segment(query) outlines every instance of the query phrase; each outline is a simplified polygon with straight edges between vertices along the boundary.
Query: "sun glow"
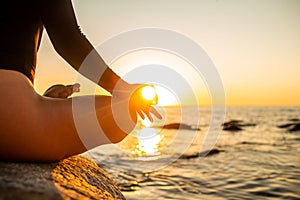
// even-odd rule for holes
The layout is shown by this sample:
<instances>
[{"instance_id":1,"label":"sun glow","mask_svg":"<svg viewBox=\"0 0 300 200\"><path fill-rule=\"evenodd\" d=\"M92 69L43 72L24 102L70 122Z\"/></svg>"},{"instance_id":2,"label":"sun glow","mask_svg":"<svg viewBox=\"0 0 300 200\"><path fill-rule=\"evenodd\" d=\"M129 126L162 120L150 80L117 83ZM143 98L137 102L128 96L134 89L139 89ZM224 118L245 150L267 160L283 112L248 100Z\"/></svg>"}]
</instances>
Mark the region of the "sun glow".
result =
<instances>
[{"instance_id":1,"label":"sun glow","mask_svg":"<svg viewBox=\"0 0 300 200\"><path fill-rule=\"evenodd\" d=\"M178 102L176 98L176 95L174 94L164 87L155 85L147 85L149 86L144 86L141 90L141 94L144 99L150 101L155 105L156 104L160 106L167 106L174 105L178 105Z\"/></svg>"},{"instance_id":2,"label":"sun glow","mask_svg":"<svg viewBox=\"0 0 300 200\"><path fill-rule=\"evenodd\" d=\"M144 99L149 100L153 100L155 97L157 95L155 90L154 87L150 86L146 86L142 88L142 95Z\"/></svg>"},{"instance_id":3,"label":"sun glow","mask_svg":"<svg viewBox=\"0 0 300 200\"><path fill-rule=\"evenodd\" d=\"M163 87L159 86L155 86L155 88L158 98L158 103L156 103L160 106L163 106L178 105L178 102L174 94L167 89Z\"/></svg>"},{"instance_id":4,"label":"sun glow","mask_svg":"<svg viewBox=\"0 0 300 200\"><path fill-rule=\"evenodd\" d=\"M144 118L146 119L141 120L141 124L145 127L149 127L153 124L152 123L148 118Z\"/></svg>"}]
</instances>

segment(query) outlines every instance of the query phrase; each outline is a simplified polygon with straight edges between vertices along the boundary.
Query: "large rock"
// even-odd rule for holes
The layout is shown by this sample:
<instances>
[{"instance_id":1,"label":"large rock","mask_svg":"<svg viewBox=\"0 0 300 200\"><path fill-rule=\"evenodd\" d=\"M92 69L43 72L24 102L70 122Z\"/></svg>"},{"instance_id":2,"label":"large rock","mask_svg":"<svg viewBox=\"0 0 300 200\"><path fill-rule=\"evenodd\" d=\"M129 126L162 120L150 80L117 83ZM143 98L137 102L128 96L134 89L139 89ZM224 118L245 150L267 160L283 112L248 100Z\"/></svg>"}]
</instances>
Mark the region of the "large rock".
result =
<instances>
[{"instance_id":1,"label":"large rock","mask_svg":"<svg viewBox=\"0 0 300 200\"><path fill-rule=\"evenodd\" d=\"M22 163L0 162L0 199L41 199L45 200L70 199L125 199L118 187L105 171L100 168L91 160L82 156L74 156L56 163Z\"/></svg>"}]
</instances>

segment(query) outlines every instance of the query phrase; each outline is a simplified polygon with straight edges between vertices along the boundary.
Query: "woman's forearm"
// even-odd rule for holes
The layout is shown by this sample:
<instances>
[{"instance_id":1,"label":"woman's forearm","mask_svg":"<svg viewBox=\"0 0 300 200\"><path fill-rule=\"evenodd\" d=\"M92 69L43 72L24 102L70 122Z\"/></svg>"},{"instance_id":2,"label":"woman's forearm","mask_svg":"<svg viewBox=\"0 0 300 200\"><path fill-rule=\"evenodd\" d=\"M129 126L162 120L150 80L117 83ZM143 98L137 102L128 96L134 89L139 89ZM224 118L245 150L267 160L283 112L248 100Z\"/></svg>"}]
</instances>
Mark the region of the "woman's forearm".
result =
<instances>
[{"instance_id":1,"label":"woman's forearm","mask_svg":"<svg viewBox=\"0 0 300 200\"><path fill-rule=\"evenodd\" d=\"M46 1L44 5L41 6L42 10L42 20L53 45L55 49L73 68L81 73L85 77L98 84L111 93L112 91L118 81L122 81L120 77L111 69L108 66L90 42L81 31L77 23L71 0L56 0L54 1Z\"/></svg>"},{"instance_id":2,"label":"woman's forearm","mask_svg":"<svg viewBox=\"0 0 300 200\"><path fill-rule=\"evenodd\" d=\"M116 85L120 83L124 85L128 84L119 76L107 65L99 54L94 48L85 58L82 62L81 64L76 70L84 76L96 83L111 93ZM73 67L75 66L76 68L76 65L72 65Z\"/></svg>"}]
</instances>

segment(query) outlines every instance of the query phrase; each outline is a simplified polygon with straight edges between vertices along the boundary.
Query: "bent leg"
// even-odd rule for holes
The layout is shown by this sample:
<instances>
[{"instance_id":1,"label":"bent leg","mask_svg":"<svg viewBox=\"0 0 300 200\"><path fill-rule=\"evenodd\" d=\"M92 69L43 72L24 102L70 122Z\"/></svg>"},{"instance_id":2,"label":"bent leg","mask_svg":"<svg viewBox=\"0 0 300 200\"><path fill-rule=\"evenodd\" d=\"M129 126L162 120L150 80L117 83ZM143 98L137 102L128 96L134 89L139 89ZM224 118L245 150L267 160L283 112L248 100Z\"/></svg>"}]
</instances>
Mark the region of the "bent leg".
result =
<instances>
[{"instance_id":1,"label":"bent leg","mask_svg":"<svg viewBox=\"0 0 300 200\"><path fill-rule=\"evenodd\" d=\"M73 119L72 106L72 99L58 99L43 97L36 93L25 76L17 72L4 70L0 70L0 84L1 100L0 109L1 113L0 118L0 159L26 161L55 161L73 155L85 152L87 150L79 136ZM95 101L96 113L97 119L108 139L115 143L123 139L127 134L117 124L112 113L111 98L103 96L96 96ZM136 122L135 113L131 111L129 117L126 113L121 115L125 123L129 122L133 119L134 123ZM93 116L87 112L83 114L82 123L88 123ZM124 110L128 109L127 105L121 102L119 108ZM97 141L99 138L90 138L95 140L95 144L103 145L104 141ZM87 136L88 138L90 133L86 131ZM84 99L85 97L75 97ZM132 130L135 127L131 126Z\"/></svg>"}]
</instances>

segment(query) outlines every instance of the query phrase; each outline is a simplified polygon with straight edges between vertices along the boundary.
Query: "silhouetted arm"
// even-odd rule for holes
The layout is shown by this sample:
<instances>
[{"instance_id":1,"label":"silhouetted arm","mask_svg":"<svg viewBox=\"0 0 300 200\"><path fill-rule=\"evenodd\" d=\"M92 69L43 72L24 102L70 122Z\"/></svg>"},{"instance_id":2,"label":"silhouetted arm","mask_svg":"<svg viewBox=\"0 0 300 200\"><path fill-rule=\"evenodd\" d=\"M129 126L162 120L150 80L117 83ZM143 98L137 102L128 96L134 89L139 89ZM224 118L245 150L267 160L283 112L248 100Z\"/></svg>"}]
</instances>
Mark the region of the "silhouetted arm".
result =
<instances>
[{"instance_id":1,"label":"silhouetted arm","mask_svg":"<svg viewBox=\"0 0 300 200\"><path fill-rule=\"evenodd\" d=\"M78 70L83 75L99 85L111 93L118 82L118 88L114 91L114 95L124 98L127 96L129 103L129 98L140 85L129 84L123 80L107 66L101 57L91 44L81 32L77 23L71 0L41 0L40 2L42 21L51 40L56 50L74 69ZM138 113L143 117L142 111L148 116L150 116L150 112L154 113L154 108L150 109L150 105L145 101L140 101L141 106L136 106ZM84 68L79 69L84 62ZM100 80L98 80L101 74L103 74ZM85 60L88 55L88 62ZM139 109L145 107L148 109ZM147 106L143 106L144 103Z\"/></svg>"},{"instance_id":2,"label":"silhouetted arm","mask_svg":"<svg viewBox=\"0 0 300 200\"><path fill-rule=\"evenodd\" d=\"M89 62L87 66L85 66L84 70L79 70L83 75L99 85L110 92L112 92L113 88L118 81L121 80L120 77L109 68L98 53L95 51L93 46L83 34L80 29L77 23L71 0L41 0L39 5L43 23L49 36L52 43L55 49L72 67L78 71L87 56L89 55ZM99 81L98 78L103 72L102 78Z\"/></svg>"}]
</instances>

